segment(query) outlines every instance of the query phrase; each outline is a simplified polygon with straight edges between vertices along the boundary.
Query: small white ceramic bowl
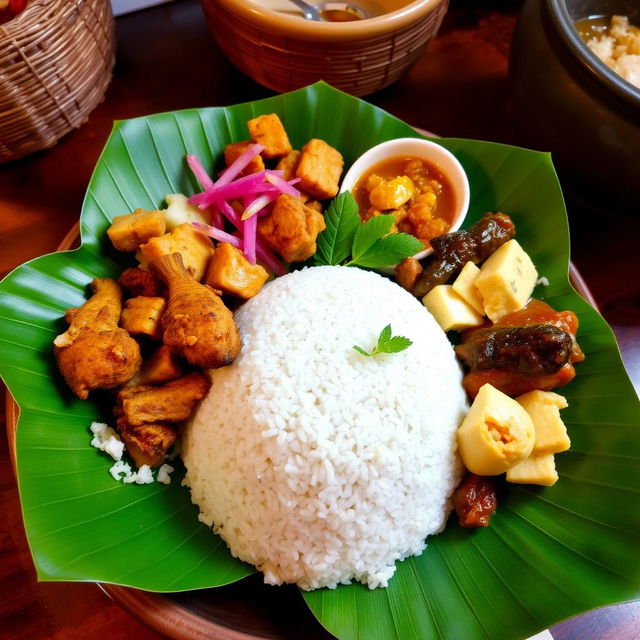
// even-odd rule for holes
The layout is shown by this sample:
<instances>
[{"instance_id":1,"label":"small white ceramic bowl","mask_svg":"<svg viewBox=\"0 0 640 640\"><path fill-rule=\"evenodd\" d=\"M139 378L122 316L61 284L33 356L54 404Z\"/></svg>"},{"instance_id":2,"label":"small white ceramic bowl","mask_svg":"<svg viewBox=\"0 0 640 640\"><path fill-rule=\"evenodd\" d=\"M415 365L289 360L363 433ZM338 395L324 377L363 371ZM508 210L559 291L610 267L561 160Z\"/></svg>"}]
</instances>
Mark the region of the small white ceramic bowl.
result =
<instances>
[{"instance_id":1,"label":"small white ceramic bowl","mask_svg":"<svg viewBox=\"0 0 640 640\"><path fill-rule=\"evenodd\" d=\"M455 197L455 211L452 224L449 231L454 231L460 228L468 210L470 195L469 183L465 171L455 156L449 151L438 143L418 138L398 138L378 144L367 151L356 160L344 177L341 185L340 192L351 191L361 176L373 166L388 158L400 156L408 156L421 158L436 166L440 172L449 179ZM419 260L433 253L433 249L429 248L418 253L414 257ZM379 271L392 272L394 268L386 268Z\"/></svg>"}]
</instances>

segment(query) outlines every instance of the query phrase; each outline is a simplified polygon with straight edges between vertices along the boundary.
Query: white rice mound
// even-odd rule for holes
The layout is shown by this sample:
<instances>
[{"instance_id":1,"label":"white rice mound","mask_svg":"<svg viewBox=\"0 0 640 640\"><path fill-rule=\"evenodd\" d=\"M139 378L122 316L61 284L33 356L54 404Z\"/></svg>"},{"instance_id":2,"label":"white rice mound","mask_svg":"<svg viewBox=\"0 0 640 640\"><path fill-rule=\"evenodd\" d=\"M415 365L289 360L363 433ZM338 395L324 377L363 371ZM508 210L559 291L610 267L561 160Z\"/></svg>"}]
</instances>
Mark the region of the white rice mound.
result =
<instances>
[{"instance_id":1,"label":"white rice mound","mask_svg":"<svg viewBox=\"0 0 640 640\"><path fill-rule=\"evenodd\" d=\"M186 430L182 454L187 470L185 482L201 512L199 517L226 541L233 555L258 567L268 584L296 583L304 589L331 587L357 580L371 587L386 586L395 571L395 561L423 552L426 537L442 530L451 507L450 496L460 479L461 468L456 451L456 430L468 408L461 384L462 374L446 336L420 302L399 286L374 273L350 267L314 267L275 279L235 314L243 343L240 355L231 366L212 372L213 386ZM353 349L353 344L371 350L385 325L391 324L393 334L409 337L414 343L402 352L365 358Z\"/></svg>"}]
</instances>

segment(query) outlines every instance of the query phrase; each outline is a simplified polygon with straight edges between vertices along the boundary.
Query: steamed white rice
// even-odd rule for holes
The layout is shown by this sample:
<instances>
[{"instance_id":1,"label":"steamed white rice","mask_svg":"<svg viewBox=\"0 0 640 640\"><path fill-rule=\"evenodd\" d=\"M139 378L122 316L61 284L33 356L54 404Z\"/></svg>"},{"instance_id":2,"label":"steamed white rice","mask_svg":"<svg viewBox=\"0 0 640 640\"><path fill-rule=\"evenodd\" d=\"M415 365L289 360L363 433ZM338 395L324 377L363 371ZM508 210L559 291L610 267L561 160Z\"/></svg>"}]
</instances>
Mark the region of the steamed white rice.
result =
<instances>
[{"instance_id":1,"label":"steamed white rice","mask_svg":"<svg viewBox=\"0 0 640 640\"><path fill-rule=\"evenodd\" d=\"M386 585L395 571L395 561L423 552L426 537L442 530L450 509L450 496L460 478L461 469L455 449L456 430L467 410L460 369L445 335L419 301L398 286L376 274L349 267L318 267L295 272L274 280L237 312L236 319L242 339L241 354L231 366L212 372L213 386L186 430L183 446L186 479L201 519L225 540L233 555L258 567L268 584L296 583L306 590L358 580L372 588ZM408 336L414 344L402 352L367 358L354 351L353 344L370 350L386 324L391 324L394 335Z\"/></svg>"}]
</instances>

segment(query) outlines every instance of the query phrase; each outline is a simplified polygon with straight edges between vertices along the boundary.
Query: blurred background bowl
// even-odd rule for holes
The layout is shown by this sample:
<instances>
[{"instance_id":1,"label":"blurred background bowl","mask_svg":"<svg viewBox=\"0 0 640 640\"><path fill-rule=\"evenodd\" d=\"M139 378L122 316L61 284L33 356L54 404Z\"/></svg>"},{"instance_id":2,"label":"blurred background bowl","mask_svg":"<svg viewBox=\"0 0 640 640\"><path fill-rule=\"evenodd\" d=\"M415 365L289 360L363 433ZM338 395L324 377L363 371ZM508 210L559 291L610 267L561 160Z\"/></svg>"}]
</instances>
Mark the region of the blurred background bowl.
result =
<instances>
[{"instance_id":1,"label":"blurred background bowl","mask_svg":"<svg viewBox=\"0 0 640 640\"><path fill-rule=\"evenodd\" d=\"M592 16L618 14L628 16L632 24L640 25L640 2L636 0L527 0L517 23L512 43L509 70L510 91L514 116L522 141L533 148L552 152L552 157L559 170L565 192L587 208L628 210L637 206L637 186L640 182L640 90L620 77L595 55L582 40L574 26L575 22Z\"/></svg>"},{"instance_id":2,"label":"blurred background bowl","mask_svg":"<svg viewBox=\"0 0 640 640\"><path fill-rule=\"evenodd\" d=\"M304 20L301 11L285 0L201 0L210 29L227 57L243 72L266 87L283 92L299 88L322 79L337 88L358 96L369 94L392 84L420 57L427 43L435 37L448 7L448 0L363 0L359 3L372 17L368 19L348 22L314 22Z\"/></svg>"}]
</instances>

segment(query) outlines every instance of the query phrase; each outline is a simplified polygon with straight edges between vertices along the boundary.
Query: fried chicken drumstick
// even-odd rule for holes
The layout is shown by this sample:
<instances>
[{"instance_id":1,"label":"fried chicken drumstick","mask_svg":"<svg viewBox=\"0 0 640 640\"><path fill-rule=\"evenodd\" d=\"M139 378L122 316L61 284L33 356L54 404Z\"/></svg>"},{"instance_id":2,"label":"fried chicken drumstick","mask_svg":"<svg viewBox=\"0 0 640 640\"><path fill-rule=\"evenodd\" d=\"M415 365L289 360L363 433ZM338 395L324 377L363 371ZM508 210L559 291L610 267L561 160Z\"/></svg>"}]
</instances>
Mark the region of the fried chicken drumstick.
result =
<instances>
[{"instance_id":1,"label":"fried chicken drumstick","mask_svg":"<svg viewBox=\"0 0 640 640\"><path fill-rule=\"evenodd\" d=\"M240 348L240 337L232 313L224 304L221 298L211 288L201 284L192 278L185 268L180 253L161 256L150 263L150 269L167 284L169 291L168 305L162 317L163 333L163 342L185 358L189 363L205 368L218 368L230 364L238 355Z\"/></svg>"},{"instance_id":2,"label":"fried chicken drumstick","mask_svg":"<svg viewBox=\"0 0 640 640\"><path fill-rule=\"evenodd\" d=\"M80 399L86 399L90 391L98 388L107 389L117 387L129 381L137 371L141 363L141 356L138 344L125 330L118 327L121 309L121 290L113 279L95 278L92 283L93 296L81 307L68 309L64 316L70 327L54 339L54 352L60 371L71 389Z\"/></svg>"}]
</instances>

